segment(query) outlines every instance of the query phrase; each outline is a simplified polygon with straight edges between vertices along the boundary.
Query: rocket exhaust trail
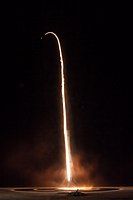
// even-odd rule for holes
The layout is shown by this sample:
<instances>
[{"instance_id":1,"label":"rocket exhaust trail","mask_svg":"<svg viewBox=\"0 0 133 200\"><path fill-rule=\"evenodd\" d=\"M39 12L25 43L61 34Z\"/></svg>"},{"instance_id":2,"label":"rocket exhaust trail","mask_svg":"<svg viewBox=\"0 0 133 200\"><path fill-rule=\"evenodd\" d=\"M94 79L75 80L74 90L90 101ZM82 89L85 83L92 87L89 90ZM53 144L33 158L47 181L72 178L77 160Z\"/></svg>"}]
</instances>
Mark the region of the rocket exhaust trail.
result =
<instances>
[{"instance_id":1,"label":"rocket exhaust trail","mask_svg":"<svg viewBox=\"0 0 133 200\"><path fill-rule=\"evenodd\" d=\"M62 102L63 118L63 131L64 135L65 151L66 168L66 177L69 184L71 180L72 179L71 162L71 156L70 147L68 131L67 125L67 121L66 106L65 88L65 83L64 70L64 66L62 53L60 41L57 35L53 32L47 32L45 35L51 34L56 38L58 45L60 57L61 69L61 86Z\"/></svg>"}]
</instances>

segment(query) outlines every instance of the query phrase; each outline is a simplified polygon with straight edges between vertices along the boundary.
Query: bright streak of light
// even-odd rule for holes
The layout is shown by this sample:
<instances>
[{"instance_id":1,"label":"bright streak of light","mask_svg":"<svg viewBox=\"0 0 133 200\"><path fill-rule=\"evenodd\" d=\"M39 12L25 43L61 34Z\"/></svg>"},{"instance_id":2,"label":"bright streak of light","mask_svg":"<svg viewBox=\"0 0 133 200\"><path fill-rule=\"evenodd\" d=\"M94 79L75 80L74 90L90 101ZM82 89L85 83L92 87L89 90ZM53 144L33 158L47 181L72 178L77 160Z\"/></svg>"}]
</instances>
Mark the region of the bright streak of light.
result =
<instances>
[{"instance_id":1,"label":"bright streak of light","mask_svg":"<svg viewBox=\"0 0 133 200\"><path fill-rule=\"evenodd\" d=\"M53 32L47 32L45 35L51 34L54 35L57 40L58 44L59 51L60 55L61 71L61 86L62 100L63 116L63 128L64 136L65 148L66 164L66 173L67 181L70 182L72 178L71 165L71 156L70 147L68 131L67 127L67 123L66 106L65 89L65 83L64 70L64 66L62 53L61 46L58 36Z\"/></svg>"}]
</instances>

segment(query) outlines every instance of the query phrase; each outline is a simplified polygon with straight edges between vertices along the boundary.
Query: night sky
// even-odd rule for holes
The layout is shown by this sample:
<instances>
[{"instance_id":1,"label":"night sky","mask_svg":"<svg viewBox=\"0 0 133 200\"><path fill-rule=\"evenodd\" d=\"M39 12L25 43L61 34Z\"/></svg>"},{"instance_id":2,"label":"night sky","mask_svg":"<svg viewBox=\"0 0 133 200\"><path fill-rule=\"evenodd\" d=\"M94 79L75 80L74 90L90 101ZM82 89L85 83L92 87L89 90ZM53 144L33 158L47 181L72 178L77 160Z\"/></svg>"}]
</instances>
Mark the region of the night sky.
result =
<instances>
[{"instance_id":1,"label":"night sky","mask_svg":"<svg viewBox=\"0 0 133 200\"><path fill-rule=\"evenodd\" d=\"M24 186L43 185L42 180L39 179L43 173L53 166L62 165L63 140L62 136L60 86L60 67L58 50L56 41L52 36L48 36L41 40L41 36L48 31L53 31L59 36L62 46L64 58L67 87L67 96L69 112L69 125L71 134L72 148L73 155L81 155L81 164L88 170L87 166L92 166L93 169L89 179L96 184L103 185L133 185L133 162L132 149L133 143L131 129L129 129L128 124L131 120L128 113L128 83L127 83L129 72L126 65L127 64L124 46L124 34L121 36L123 28L120 27L123 20L122 12L117 18L115 11L106 9L101 5L83 4L83 2L73 2L49 3L36 1L36 3L21 2L8 5L4 5L4 9L2 13L1 34L1 63L0 92L1 96L0 115L0 186ZM47 181L44 174L44 183Z\"/></svg>"}]
</instances>

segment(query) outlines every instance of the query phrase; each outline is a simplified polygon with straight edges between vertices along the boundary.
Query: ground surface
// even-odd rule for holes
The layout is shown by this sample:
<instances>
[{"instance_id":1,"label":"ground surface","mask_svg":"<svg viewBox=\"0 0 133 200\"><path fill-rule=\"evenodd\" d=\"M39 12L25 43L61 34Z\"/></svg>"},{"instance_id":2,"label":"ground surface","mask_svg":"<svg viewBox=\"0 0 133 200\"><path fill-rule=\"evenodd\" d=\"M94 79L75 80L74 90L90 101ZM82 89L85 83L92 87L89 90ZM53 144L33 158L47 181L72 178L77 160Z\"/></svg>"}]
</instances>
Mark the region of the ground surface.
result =
<instances>
[{"instance_id":1,"label":"ground surface","mask_svg":"<svg viewBox=\"0 0 133 200\"><path fill-rule=\"evenodd\" d=\"M133 187L120 187L118 188L97 188L90 191L83 192L84 195L82 196L74 196L67 193L71 193L69 192L58 190L55 188L0 188L0 200L70 200L76 199L79 200L103 200L133 200Z\"/></svg>"}]
</instances>

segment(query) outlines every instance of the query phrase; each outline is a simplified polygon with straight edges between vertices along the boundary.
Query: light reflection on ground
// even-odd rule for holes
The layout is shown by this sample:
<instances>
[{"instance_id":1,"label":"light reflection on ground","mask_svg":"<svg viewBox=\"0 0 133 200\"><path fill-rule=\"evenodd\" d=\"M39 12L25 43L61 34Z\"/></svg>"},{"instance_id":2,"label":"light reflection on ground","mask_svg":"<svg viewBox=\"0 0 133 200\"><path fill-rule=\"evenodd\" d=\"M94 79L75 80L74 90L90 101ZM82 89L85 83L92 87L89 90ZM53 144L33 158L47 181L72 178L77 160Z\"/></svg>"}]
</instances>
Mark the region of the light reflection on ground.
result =
<instances>
[{"instance_id":1,"label":"light reflection on ground","mask_svg":"<svg viewBox=\"0 0 133 200\"><path fill-rule=\"evenodd\" d=\"M0 188L0 200L52 200L66 200L64 199L70 200L74 199L81 200L102 200L100 199L105 200L133 200L133 187L94 187L90 188L89 186L88 190L85 188L78 188L78 192L76 192L77 187L75 188L59 188L61 189L54 187L22 187L20 188Z\"/></svg>"}]
</instances>

